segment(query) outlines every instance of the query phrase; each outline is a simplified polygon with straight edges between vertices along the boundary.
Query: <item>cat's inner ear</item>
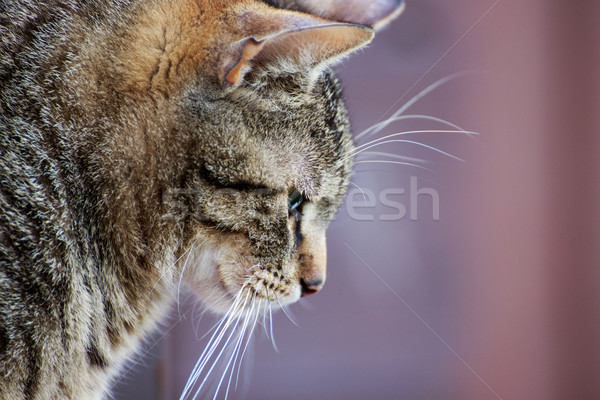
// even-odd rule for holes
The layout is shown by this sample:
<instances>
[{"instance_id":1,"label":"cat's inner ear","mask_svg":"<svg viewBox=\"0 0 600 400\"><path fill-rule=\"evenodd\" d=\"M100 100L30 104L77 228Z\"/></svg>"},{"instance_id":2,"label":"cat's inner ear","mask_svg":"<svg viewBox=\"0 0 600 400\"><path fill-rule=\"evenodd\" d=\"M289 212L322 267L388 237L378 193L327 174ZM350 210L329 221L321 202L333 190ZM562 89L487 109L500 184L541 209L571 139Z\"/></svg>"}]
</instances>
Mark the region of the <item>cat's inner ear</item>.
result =
<instances>
[{"instance_id":1,"label":"cat's inner ear","mask_svg":"<svg viewBox=\"0 0 600 400\"><path fill-rule=\"evenodd\" d=\"M243 15L241 29L245 37L231 45L229 51L221 62L221 77L224 87L236 87L241 83L245 75L254 68L265 68L269 70L290 73L315 69L333 62L370 42L373 36L373 30L365 26L352 24L334 22L309 15L289 11L269 9L269 12L258 12L246 11Z\"/></svg>"},{"instance_id":2,"label":"cat's inner ear","mask_svg":"<svg viewBox=\"0 0 600 400\"><path fill-rule=\"evenodd\" d=\"M401 14L404 9L405 5L403 0L294 0L294 3L303 11L329 19L344 22L360 24L369 26L376 30L381 28L386 25L392 20Z\"/></svg>"}]
</instances>

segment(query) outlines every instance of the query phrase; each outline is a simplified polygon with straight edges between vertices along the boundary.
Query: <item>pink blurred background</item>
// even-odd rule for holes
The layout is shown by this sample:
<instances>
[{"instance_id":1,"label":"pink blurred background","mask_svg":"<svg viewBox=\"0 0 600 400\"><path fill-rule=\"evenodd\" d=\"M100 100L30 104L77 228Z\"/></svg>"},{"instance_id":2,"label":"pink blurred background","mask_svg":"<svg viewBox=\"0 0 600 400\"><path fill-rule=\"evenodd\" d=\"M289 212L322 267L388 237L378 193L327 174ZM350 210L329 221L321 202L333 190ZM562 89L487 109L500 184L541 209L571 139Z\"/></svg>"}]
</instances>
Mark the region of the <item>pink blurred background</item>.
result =
<instances>
[{"instance_id":1,"label":"pink blurred background","mask_svg":"<svg viewBox=\"0 0 600 400\"><path fill-rule=\"evenodd\" d=\"M274 326L279 352L275 352L264 333L259 331L243 370L242 382L230 399L478 399L525 400L600 399L600 5L599 1L515 0L407 0L407 10L391 27L379 33L371 46L339 67L356 133L388 116L432 83L458 72L469 71L424 97L407 112L446 119L480 135L474 138L458 134L418 134L409 137L464 159L463 163L429 149L406 143L389 144L375 150L429 160L428 171L414 167L376 163L357 164L354 185L377 196L386 189L405 189L405 194L390 197L406 206L409 215L394 221L381 220L396 210L378 201L375 209L343 207L328 232L329 274L325 290L290 307L299 328L279 311ZM207 339L197 340L216 322L212 316L203 315L189 298L176 310L115 387L115 399L176 399ZM439 197L439 221L434 218L432 196L419 194L416 211L410 201L411 177L416 177L419 189L432 189ZM433 121L417 120L391 124L384 133L421 129L446 129ZM369 221L357 220L355 214L374 217ZM372 154L363 160L386 159ZM353 194L354 203L359 204L362 196ZM418 212L416 220L409 218L410 212Z\"/></svg>"}]
</instances>

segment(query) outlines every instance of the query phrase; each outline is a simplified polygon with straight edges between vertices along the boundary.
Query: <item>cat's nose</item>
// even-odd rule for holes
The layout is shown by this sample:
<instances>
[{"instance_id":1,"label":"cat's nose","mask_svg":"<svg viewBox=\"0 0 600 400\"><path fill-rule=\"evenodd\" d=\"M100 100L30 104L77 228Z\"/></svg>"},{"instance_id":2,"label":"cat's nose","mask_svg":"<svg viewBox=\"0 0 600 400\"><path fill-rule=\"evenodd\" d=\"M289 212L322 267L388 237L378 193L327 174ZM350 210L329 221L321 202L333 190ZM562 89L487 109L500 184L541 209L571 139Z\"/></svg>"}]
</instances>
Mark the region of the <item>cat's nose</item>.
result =
<instances>
[{"instance_id":1,"label":"cat's nose","mask_svg":"<svg viewBox=\"0 0 600 400\"><path fill-rule=\"evenodd\" d=\"M314 294L321 290L324 284L324 280L320 278L316 278L308 280L301 279L300 284L301 282L301 296L304 297Z\"/></svg>"},{"instance_id":2,"label":"cat's nose","mask_svg":"<svg viewBox=\"0 0 600 400\"><path fill-rule=\"evenodd\" d=\"M326 264L327 256L326 241L324 232L312 231L305 229L304 234L304 238L299 247L298 261L299 263L299 281L301 288L301 296L305 297L316 293L322 289L326 279Z\"/></svg>"}]
</instances>

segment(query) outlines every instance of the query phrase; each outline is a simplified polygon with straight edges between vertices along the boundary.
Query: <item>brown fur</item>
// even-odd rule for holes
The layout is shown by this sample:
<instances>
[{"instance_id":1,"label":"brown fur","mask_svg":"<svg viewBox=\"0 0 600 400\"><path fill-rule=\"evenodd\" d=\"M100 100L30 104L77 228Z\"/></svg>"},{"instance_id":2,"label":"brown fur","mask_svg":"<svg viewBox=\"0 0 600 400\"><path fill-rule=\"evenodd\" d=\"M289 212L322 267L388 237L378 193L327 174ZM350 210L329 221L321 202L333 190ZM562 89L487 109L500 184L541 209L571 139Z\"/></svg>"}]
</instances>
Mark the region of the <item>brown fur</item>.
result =
<instances>
[{"instance_id":1,"label":"brown fur","mask_svg":"<svg viewBox=\"0 0 600 400\"><path fill-rule=\"evenodd\" d=\"M372 40L372 30L362 25L339 23L299 12L274 8L256 0L102 0L97 2L0 0L0 323L0 399L103 398L107 392L111 379L172 303L181 276L212 311L225 312L239 291L250 290L261 298L283 304L320 289L325 278L325 230L346 192L351 166L352 141L339 83L327 65ZM306 198L297 210L288 210L288 194L295 189Z\"/></svg>"}]
</instances>

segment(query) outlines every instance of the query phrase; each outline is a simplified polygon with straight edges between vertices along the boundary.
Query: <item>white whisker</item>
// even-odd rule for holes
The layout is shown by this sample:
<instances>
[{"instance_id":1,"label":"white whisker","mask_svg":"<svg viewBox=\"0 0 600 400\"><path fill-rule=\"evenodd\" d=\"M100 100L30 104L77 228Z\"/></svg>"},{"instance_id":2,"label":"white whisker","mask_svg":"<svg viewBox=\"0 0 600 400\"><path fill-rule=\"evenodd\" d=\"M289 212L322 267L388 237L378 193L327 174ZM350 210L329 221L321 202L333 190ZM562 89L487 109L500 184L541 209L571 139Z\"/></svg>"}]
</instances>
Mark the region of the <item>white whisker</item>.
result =
<instances>
[{"instance_id":1,"label":"white whisker","mask_svg":"<svg viewBox=\"0 0 600 400\"><path fill-rule=\"evenodd\" d=\"M249 346L256 324L258 320L258 317L260 313L260 308L258 305L256 308L254 321L248 335L248 337L246 341L246 344L243 351L238 364L238 369L236 378L235 389L237 390L239 379L240 372L244 357ZM257 304L260 304L260 300L259 303Z\"/></svg>"},{"instance_id":2,"label":"white whisker","mask_svg":"<svg viewBox=\"0 0 600 400\"><path fill-rule=\"evenodd\" d=\"M187 396L189 391L196 381L199 374L198 370L200 365L203 361L206 354L209 350L209 348L215 337L219 333L219 329L226 320L228 315L224 315L226 316L222 317L208 343L205 347L204 350L198 359L182 392L180 396L180 400L184 400Z\"/></svg>"},{"instance_id":3,"label":"white whisker","mask_svg":"<svg viewBox=\"0 0 600 400\"><path fill-rule=\"evenodd\" d=\"M364 202L367 203L367 197L365 193L362 188L361 188L356 184L350 181L349 183L354 186L360 190L363 196Z\"/></svg>"},{"instance_id":4,"label":"white whisker","mask_svg":"<svg viewBox=\"0 0 600 400\"><path fill-rule=\"evenodd\" d=\"M425 115L406 115L402 116L398 116L394 118L391 118L373 125L355 136L355 141L358 142L362 139L377 133L381 130L375 130L381 126L381 129L386 128L382 125L386 124L389 125L390 123L405 120L418 119L434 121L451 127L459 131L465 131L464 129L457 125L441 118Z\"/></svg>"},{"instance_id":5,"label":"white whisker","mask_svg":"<svg viewBox=\"0 0 600 400\"><path fill-rule=\"evenodd\" d=\"M276 299L281 309L288 318L295 326L300 327L296 322L290 315L286 309L281 303L278 297L276 297Z\"/></svg>"},{"instance_id":6,"label":"white whisker","mask_svg":"<svg viewBox=\"0 0 600 400\"><path fill-rule=\"evenodd\" d=\"M190 252L191 248L187 250L169 266L169 267L164 270L155 283L149 293L152 293L156 288L162 279L163 280L167 273L169 273L186 254Z\"/></svg>"},{"instance_id":7,"label":"white whisker","mask_svg":"<svg viewBox=\"0 0 600 400\"><path fill-rule=\"evenodd\" d=\"M198 339L201 340L210 335L213 330L220 324L220 321L218 321L203 335ZM218 302L224 298L229 296L229 293L225 293L216 300L216 302ZM198 337L198 336L197 332L198 328L196 325L195 329L196 337ZM224 315L226 316L228 315L229 311ZM206 312L206 308L202 313Z\"/></svg>"},{"instance_id":8,"label":"white whisker","mask_svg":"<svg viewBox=\"0 0 600 400\"><path fill-rule=\"evenodd\" d=\"M264 309L262 313L263 317L263 319L262 323L265 333L266 337L270 339L269 337L269 333L267 329L266 320L267 315L268 299L264 302Z\"/></svg>"},{"instance_id":9,"label":"white whisker","mask_svg":"<svg viewBox=\"0 0 600 400\"><path fill-rule=\"evenodd\" d=\"M429 161L422 159L395 154L386 152L372 151L366 151L360 153L357 158L357 162L361 160L363 156L367 156L371 155L376 156L382 156L404 161L405 162L426 163L430 163Z\"/></svg>"},{"instance_id":10,"label":"white whisker","mask_svg":"<svg viewBox=\"0 0 600 400\"><path fill-rule=\"evenodd\" d=\"M428 94L439 87L459 77L463 76L467 74L473 73L473 71L465 71L450 75L439 80L430 85L424 89L412 98L401 107L389 118L378 125L374 132L375 133L379 132L386 127L398 117L404 113L404 112L421 99ZM366 133L364 131L356 138L357 140L372 130L368 129L367 128Z\"/></svg>"},{"instance_id":11,"label":"white whisker","mask_svg":"<svg viewBox=\"0 0 600 400\"><path fill-rule=\"evenodd\" d=\"M285 309L291 318L295 321L296 321L296 318L293 312L290 308L289 305L283 305L282 308ZM298 327L300 327L301 326L297 323L294 324Z\"/></svg>"},{"instance_id":12,"label":"white whisker","mask_svg":"<svg viewBox=\"0 0 600 400\"><path fill-rule=\"evenodd\" d=\"M388 160L364 160L362 161L358 161L354 163L357 164L361 164L378 163L385 164L400 165L413 167L425 170L431 173L433 173L434 172L430 169L417 164L405 162L396 161Z\"/></svg>"},{"instance_id":13,"label":"white whisker","mask_svg":"<svg viewBox=\"0 0 600 400\"><path fill-rule=\"evenodd\" d=\"M181 285L184 273L188 263L191 253L193 252L194 244L192 244L187 252L188 253L180 274L180 276L177 289L177 306L178 314L181 318L180 305L180 297Z\"/></svg>"},{"instance_id":14,"label":"white whisker","mask_svg":"<svg viewBox=\"0 0 600 400\"><path fill-rule=\"evenodd\" d=\"M389 140L376 143L362 150L357 153L358 154L365 150L385 144L394 143L405 143L423 147L441 154L459 161L464 162L464 160L451 154L437 148L436 147L419 142L411 140L399 139L392 139L394 140Z\"/></svg>"},{"instance_id":15,"label":"white whisker","mask_svg":"<svg viewBox=\"0 0 600 400\"><path fill-rule=\"evenodd\" d=\"M462 159L429 145L412 140L401 139L388 140L388 139L413 133L420 132L454 133L471 133L473 132L432 130L427 130L425 131L405 131L387 135L381 138L375 139L356 148L352 154L348 155L345 159L351 158L367 150L384 144L395 143L407 143L425 147L460 161L464 161Z\"/></svg>"},{"instance_id":16,"label":"white whisker","mask_svg":"<svg viewBox=\"0 0 600 400\"><path fill-rule=\"evenodd\" d=\"M269 313L270 331L271 341L274 349L277 353L279 352L278 347L277 347L273 331L273 323L272 306L270 300L268 303L269 309Z\"/></svg>"},{"instance_id":17,"label":"white whisker","mask_svg":"<svg viewBox=\"0 0 600 400\"><path fill-rule=\"evenodd\" d=\"M370 148L371 145L394 137L403 136L419 133L440 133L451 134L455 133L462 134L470 134L475 135L479 133L469 131L445 130L412 130L410 131L404 131L391 134L378 138L366 143L356 147L354 151L351 155L346 156L346 159L353 157L358 154L362 150L366 150L366 148Z\"/></svg>"},{"instance_id":18,"label":"white whisker","mask_svg":"<svg viewBox=\"0 0 600 400\"><path fill-rule=\"evenodd\" d=\"M221 351L216 355L212 364L209 369L206 373L204 378L198 387L198 388L193 397L193 399L196 399L209 377L211 373L214 369L223 353L223 352L227 347L235 333L240 320L237 318L233 327L230 333L222 347ZM201 365L196 375L199 376L204 367L208 364L209 360L211 359L215 349L213 348L211 352L209 352L205 360ZM222 332L226 332L228 327L227 328ZM220 343L218 341L216 344Z\"/></svg>"},{"instance_id":19,"label":"white whisker","mask_svg":"<svg viewBox=\"0 0 600 400\"><path fill-rule=\"evenodd\" d=\"M231 333L222 347L226 347L239 321L238 314L240 308L246 303L248 294L246 295L246 299L242 300L242 289L236 296L234 301L229 310L222 318L201 355L196 363L180 397L180 400L187 398L189 392L210 360L216 349L231 326L234 321L236 321ZM198 390L192 398L197 398L199 391L206 381L215 364L213 364L211 368L207 373ZM219 355L214 362L218 361Z\"/></svg>"},{"instance_id":20,"label":"white whisker","mask_svg":"<svg viewBox=\"0 0 600 400\"><path fill-rule=\"evenodd\" d=\"M224 369L218 384L213 400L216 400L217 397L224 379L231 364L231 371L229 375L228 383L226 388L225 399L227 399L230 387L231 379L233 374L235 370L236 361L240 350L244 340L245 335L249 322L254 311L256 300L256 294L255 294L252 301L250 308L246 311L246 315L244 319L244 322L241 328L235 345L233 349L232 354Z\"/></svg>"}]
</instances>

